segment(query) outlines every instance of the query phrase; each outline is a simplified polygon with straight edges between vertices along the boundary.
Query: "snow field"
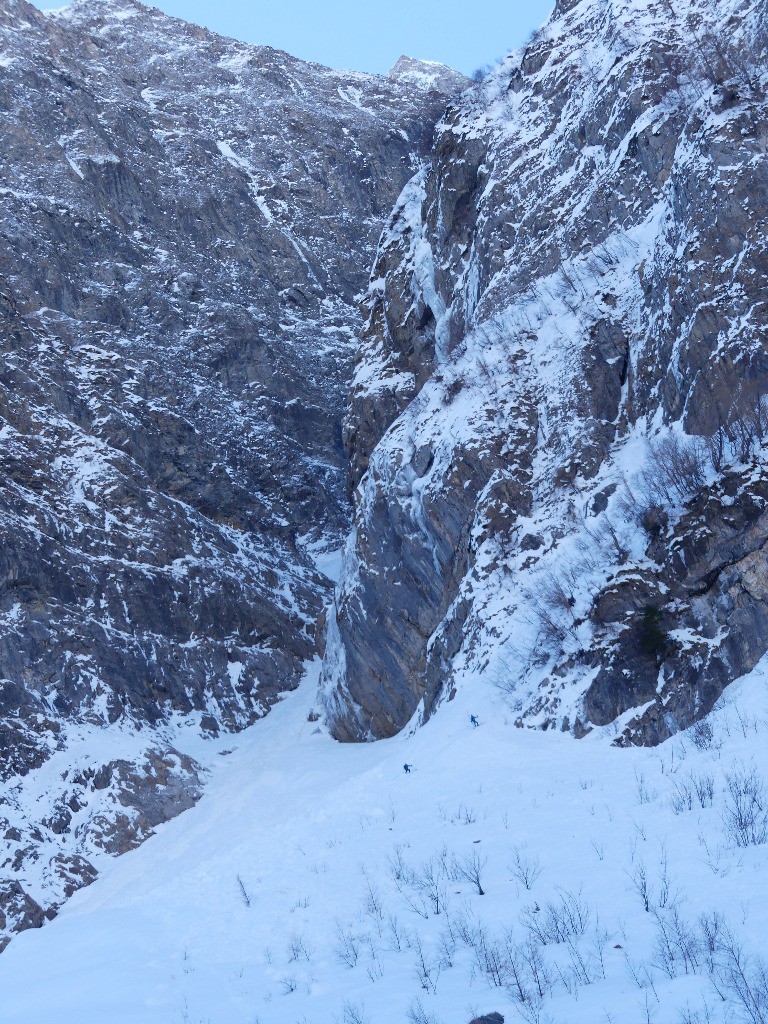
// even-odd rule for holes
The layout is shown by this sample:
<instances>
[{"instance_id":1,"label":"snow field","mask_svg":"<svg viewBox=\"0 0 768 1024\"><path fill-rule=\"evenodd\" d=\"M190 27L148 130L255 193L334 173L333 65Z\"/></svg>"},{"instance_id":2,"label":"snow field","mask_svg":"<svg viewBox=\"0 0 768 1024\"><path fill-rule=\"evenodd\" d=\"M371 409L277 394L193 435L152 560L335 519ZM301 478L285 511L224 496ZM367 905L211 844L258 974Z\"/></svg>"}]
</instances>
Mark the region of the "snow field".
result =
<instances>
[{"instance_id":1,"label":"snow field","mask_svg":"<svg viewBox=\"0 0 768 1024\"><path fill-rule=\"evenodd\" d=\"M338 745L309 720L316 666L301 687L248 732L209 743L190 738L185 751L212 764L212 779L199 805L161 828L141 848L105 865L99 881L72 897L51 925L18 936L0 958L3 1020L29 1024L90 1024L352 1024L403 1021L466 1024L475 1013L497 1010L508 1019L564 1024L759 1021L720 977L721 999L709 978L700 915L744 947L745 975L760 994L755 957L768 952L767 845L741 842L727 783L755 772L760 785L768 785L765 740L768 729L768 665L731 687L707 724L654 750L612 748L610 729L577 742L567 735L517 729L500 693L478 681L471 706L466 688L422 729L371 745ZM768 829L768 803L752 823ZM481 727L471 728L469 714L479 714Z\"/></svg>"}]
</instances>

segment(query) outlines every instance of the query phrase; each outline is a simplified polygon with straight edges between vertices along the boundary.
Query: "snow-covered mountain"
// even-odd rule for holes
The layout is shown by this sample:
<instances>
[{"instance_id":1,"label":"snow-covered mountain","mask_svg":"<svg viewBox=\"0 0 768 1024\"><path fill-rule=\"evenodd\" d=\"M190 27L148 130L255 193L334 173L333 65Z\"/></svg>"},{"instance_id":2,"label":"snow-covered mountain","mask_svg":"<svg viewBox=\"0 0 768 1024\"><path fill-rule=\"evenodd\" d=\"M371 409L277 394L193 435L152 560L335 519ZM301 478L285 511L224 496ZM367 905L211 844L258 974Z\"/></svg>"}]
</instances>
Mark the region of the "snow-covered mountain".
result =
<instances>
[{"instance_id":1,"label":"snow-covered mountain","mask_svg":"<svg viewBox=\"0 0 768 1024\"><path fill-rule=\"evenodd\" d=\"M10 927L39 923L45 911L94 874L93 855L126 850L200 794L199 768L159 729L173 719L193 721L209 733L247 726L296 683L315 648L316 621L331 592L332 560L348 521L341 425L359 320L356 296L365 286L378 235L395 198L429 149L434 123L465 79L447 69L403 59L389 78L331 71L276 51L229 41L129 0L78 0L57 13L43 14L22 0L0 2L0 304L3 355L0 370L0 750L3 785L0 907ZM57 771L40 792L41 770L54 751Z\"/></svg>"},{"instance_id":2,"label":"snow-covered mountain","mask_svg":"<svg viewBox=\"0 0 768 1024\"><path fill-rule=\"evenodd\" d=\"M0 957L2 1004L15 1021L205 1024L468 1024L547 1024L765 1024L768 1014L766 945L768 540L766 281L768 274L768 14L763 0L559 0L549 23L475 86L443 67L402 57L386 79L332 71L211 35L128 0L82 0L46 16L19 0L0 6L0 103L3 107L1 448L0 732L4 761L0 926L21 934ZM34 928L95 876L40 933Z\"/></svg>"},{"instance_id":3,"label":"snow-covered mountain","mask_svg":"<svg viewBox=\"0 0 768 1024\"><path fill-rule=\"evenodd\" d=\"M507 693L521 724L583 733L619 719L624 743L658 743L707 713L727 683L752 669L768 648L768 580L764 551L768 528L764 443L768 429L765 281L768 270L768 16L763 2L559 2L550 23L451 108L438 127L432 166L408 182L381 241L368 297L368 314L345 432L356 490L354 528L328 634L324 687L335 735L344 739L390 736L416 715L421 722L480 672Z\"/></svg>"}]
</instances>

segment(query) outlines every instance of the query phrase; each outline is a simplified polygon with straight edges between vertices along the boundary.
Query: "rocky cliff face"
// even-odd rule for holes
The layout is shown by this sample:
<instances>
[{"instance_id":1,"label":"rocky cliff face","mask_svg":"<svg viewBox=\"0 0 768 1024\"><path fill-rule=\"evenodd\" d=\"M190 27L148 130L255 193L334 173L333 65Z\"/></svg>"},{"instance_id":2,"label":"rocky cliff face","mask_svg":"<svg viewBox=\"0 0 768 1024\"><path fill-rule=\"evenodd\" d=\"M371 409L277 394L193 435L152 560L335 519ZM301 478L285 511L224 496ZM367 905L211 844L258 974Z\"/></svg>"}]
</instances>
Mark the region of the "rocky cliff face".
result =
<instances>
[{"instance_id":1,"label":"rocky cliff face","mask_svg":"<svg viewBox=\"0 0 768 1024\"><path fill-rule=\"evenodd\" d=\"M355 507L341 581L327 623L322 691L334 735L356 740L390 735L482 678L504 690L519 724L584 732L606 727L620 744L656 743L705 714L728 682L752 668L768 648L768 529L766 300L768 185L768 25L761 2L560 0L550 24L441 116L467 82L447 69L402 57L388 78L335 73L266 48L244 46L173 20L129 0L82 0L47 16L20 0L0 5L0 105L3 109L0 192L0 459L0 749L2 757L0 936L38 924L97 870L100 857L125 851L196 799L205 780L183 737L245 727L298 682L333 586L322 567L348 528L347 468ZM355 302L373 267L362 318Z\"/></svg>"},{"instance_id":2,"label":"rocky cliff face","mask_svg":"<svg viewBox=\"0 0 768 1024\"><path fill-rule=\"evenodd\" d=\"M281 692L296 687L305 660L314 654L316 620L331 591L321 555L339 544L348 522L341 422L359 319L356 296L364 287L384 218L431 145L433 124L466 80L444 68L402 59L389 78L328 71L273 50L229 41L128 0L82 0L46 16L22 0L0 2L0 460L0 751L2 783L0 933L35 922L93 872L99 851L122 852L197 798L201 779L196 763L176 749L170 722L192 721L209 732L241 728L265 713Z\"/></svg>"},{"instance_id":3,"label":"rocky cliff face","mask_svg":"<svg viewBox=\"0 0 768 1024\"><path fill-rule=\"evenodd\" d=\"M507 692L521 724L585 731L610 724L620 743L656 743L708 711L726 683L752 668L768 647L765 476L768 168L767 65L768 17L756 2L561 0L549 25L450 109L438 127L433 164L406 185L379 245L345 433L355 489L355 520L328 634L323 690L334 733L342 740L389 736L415 716L421 721L456 688L484 676Z\"/></svg>"}]
</instances>

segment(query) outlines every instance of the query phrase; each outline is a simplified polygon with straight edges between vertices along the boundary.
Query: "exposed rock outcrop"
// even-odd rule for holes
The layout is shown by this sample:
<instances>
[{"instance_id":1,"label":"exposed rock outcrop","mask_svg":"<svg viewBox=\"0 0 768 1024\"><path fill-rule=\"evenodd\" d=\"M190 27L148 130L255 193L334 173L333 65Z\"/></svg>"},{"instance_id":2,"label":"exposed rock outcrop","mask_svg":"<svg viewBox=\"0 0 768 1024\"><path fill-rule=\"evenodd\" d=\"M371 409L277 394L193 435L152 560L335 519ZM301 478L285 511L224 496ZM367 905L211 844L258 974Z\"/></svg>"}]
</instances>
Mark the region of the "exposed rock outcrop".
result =
<instances>
[{"instance_id":1,"label":"exposed rock outcrop","mask_svg":"<svg viewBox=\"0 0 768 1024\"><path fill-rule=\"evenodd\" d=\"M673 528L652 538L647 551L651 565L642 574L631 568L620 571L595 599L591 616L598 642L590 663L599 668L584 697L585 719L597 725L609 724L628 708L643 708L625 724L619 743L655 744L709 712L727 684L752 669L766 652L768 633L768 575L765 548L768 541L768 477L762 465L748 471L725 473L714 485L703 487Z\"/></svg>"},{"instance_id":2,"label":"exposed rock outcrop","mask_svg":"<svg viewBox=\"0 0 768 1024\"><path fill-rule=\"evenodd\" d=\"M768 139L765 8L748 0L678 4L652 0L631 6L585 0L558 4L549 25L450 109L438 127L433 165L407 184L379 246L345 434L355 491L355 524L329 628L323 687L333 731L342 740L389 736L418 713L422 721L454 686L483 675L506 690L521 723L583 731L621 718L622 742L656 742L705 713L728 682L750 668L767 649L762 470L768 388L764 286L768 265Z\"/></svg>"}]
</instances>

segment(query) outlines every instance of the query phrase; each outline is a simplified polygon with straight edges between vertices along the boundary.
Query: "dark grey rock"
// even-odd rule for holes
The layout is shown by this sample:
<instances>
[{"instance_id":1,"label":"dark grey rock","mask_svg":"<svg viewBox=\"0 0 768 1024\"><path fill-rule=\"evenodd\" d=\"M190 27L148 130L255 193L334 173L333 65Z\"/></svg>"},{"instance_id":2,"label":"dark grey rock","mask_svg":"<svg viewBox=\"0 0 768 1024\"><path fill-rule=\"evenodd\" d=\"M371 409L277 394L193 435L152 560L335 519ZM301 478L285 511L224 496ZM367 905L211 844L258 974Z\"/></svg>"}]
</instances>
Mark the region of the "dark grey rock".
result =
<instances>
[{"instance_id":1,"label":"dark grey rock","mask_svg":"<svg viewBox=\"0 0 768 1024\"><path fill-rule=\"evenodd\" d=\"M648 548L655 560L646 576L636 574L631 586L622 586L620 581L596 600L596 609L604 617L607 602L611 607L610 620L623 622L623 631L599 653L600 669L584 697L584 710L590 722L602 726L628 709L651 702L649 706L627 724L617 742L622 745L659 743L707 714L728 683L753 669L768 647L768 576L764 551L768 540L768 476L760 469L747 479L729 473L714 487L705 489L669 535L656 538ZM685 640L670 638L662 650L653 655L642 650L643 611L649 607L658 608L661 631L683 630Z\"/></svg>"},{"instance_id":2,"label":"dark grey rock","mask_svg":"<svg viewBox=\"0 0 768 1024\"><path fill-rule=\"evenodd\" d=\"M16 881L9 880L0 882L0 929L7 929L17 931L42 927L45 917L43 910L24 890L21 884ZM3 942L3 946L8 943Z\"/></svg>"}]
</instances>

